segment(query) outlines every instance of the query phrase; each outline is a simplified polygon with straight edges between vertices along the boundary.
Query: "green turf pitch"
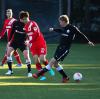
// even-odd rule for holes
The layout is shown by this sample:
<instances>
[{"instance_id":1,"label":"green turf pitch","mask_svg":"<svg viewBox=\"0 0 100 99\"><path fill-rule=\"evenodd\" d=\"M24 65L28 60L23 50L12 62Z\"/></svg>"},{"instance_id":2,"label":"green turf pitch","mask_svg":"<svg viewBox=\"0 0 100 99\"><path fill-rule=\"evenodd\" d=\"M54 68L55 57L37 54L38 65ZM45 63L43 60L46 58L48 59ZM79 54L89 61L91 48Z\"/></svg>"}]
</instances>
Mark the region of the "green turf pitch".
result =
<instances>
[{"instance_id":1,"label":"green turf pitch","mask_svg":"<svg viewBox=\"0 0 100 99\"><path fill-rule=\"evenodd\" d=\"M13 76L5 76L4 74L7 70L6 65L5 68L0 68L0 97L3 97L0 99L32 99L33 97L37 99L49 99L53 98L60 99L61 97L64 99L68 98L71 99L89 99L87 98L94 99L99 99L100 95L100 76L99 78L100 70L100 65L89 66L89 63L87 66L87 64L85 65L79 65L81 66L71 65L73 66L64 65L64 67L66 71L70 77L70 79L69 83L64 84L60 83L61 81L61 77L57 72L55 76L56 77L51 77L48 73L46 74L47 78L47 80L45 81L39 81L39 79L36 80L32 78L27 78L26 68L25 68L26 66L21 67L23 68L18 68L14 67L14 72ZM82 73L83 75L83 80L79 83L75 83L77 82L73 81L72 77L75 71L76 73L77 71ZM35 72L34 66L32 66L32 72Z\"/></svg>"},{"instance_id":2,"label":"green turf pitch","mask_svg":"<svg viewBox=\"0 0 100 99\"><path fill-rule=\"evenodd\" d=\"M46 73L47 79L46 81L40 81L39 79L27 78L27 70L25 65L24 65L20 68L14 66L16 65L13 65L14 69L13 67L14 74L11 76L5 76L4 74L7 70L7 65L3 66L5 67L0 67L0 99L52 99L50 98L55 99L100 99L100 76L99 78L100 72L100 45L98 45L94 47L93 48L86 45L81 44L73 45L70 53L68 57L65 59L63 63L62 63L66 72L70 76L70 80L68 83L64 84L61 83L61 76L55 71L56 73L57 74L53 77L50 76L48 72L47 75ZM75 72L81 72L83 75L83 79L80 83L76 83L73 79L72 77ZM56 45L48 45L48 58L52 57ZM2 57L4 53L5 52L0 49L0 53L1 51L0 58L1 60L2 58ZM32 66L32 71L33 73L36 72L35 66L33 64ZM24 64L24 60L22 55L21 53L21 58ZM2 50L4 48L3 46ZM16 63L15 60L14 63ZM52 69L56 70L54 68Z\"/></svg>"}]
</instances>

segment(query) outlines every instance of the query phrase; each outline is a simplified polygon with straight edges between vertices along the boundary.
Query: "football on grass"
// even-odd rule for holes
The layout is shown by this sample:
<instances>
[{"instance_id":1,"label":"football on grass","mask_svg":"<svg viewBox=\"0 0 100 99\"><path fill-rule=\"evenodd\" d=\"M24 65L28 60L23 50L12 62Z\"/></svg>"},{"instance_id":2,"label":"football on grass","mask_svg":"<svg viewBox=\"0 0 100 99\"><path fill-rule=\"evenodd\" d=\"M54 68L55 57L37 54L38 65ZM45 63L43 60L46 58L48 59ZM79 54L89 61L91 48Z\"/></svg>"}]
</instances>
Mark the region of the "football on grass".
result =
<instances>
[{"instance_id":1,"label":"football on grass","mask_svg":"<svg viewBox=\"0 0 100 99\"><path fill-rule=\"evenodd\" d=\"M74 80L78 82L82 80L83 77L81 73L77 72L78 73L74 73L73 78Z\"/></svg>"}]
</instances>

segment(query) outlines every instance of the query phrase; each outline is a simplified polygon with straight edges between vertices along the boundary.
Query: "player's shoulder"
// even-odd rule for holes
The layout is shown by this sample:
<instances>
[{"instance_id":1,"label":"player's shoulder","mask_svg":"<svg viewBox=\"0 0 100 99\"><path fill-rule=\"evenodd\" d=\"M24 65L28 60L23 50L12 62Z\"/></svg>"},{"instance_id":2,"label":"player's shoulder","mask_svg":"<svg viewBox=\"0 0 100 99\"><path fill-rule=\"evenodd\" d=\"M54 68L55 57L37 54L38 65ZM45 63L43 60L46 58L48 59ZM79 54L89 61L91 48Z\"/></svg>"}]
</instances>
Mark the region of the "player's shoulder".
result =
<instances>
[{"instance_id":1,"label":"player's shoulder","mask_svg":"<svg viewBox=\"0 0 100 99\"><path fill-rule=\"evenodd\" d=\"M13 26L15 26L19 24L19 20L16 20L13 22Z\"/></svg>"},{"instance_id":2,"label":"player's shoulder","mask_svg":"<svg viewBox=\"0 0 100 99\"><path fill-rule=\"evenodd\" d=\"M38 23L35 21L30 21L34 24L32 25L36 25Z\"/></svg>"},{"instance_id":3,"label":"player's shoulder","mask_svg":"<svg viewBox=\"0 0 100 99\"><path fill-rule=\"evenodd\" d=\"M72 24L69 24L70 28L73 29L78 29L78 27Z\"/></svg>"}]
</instances>

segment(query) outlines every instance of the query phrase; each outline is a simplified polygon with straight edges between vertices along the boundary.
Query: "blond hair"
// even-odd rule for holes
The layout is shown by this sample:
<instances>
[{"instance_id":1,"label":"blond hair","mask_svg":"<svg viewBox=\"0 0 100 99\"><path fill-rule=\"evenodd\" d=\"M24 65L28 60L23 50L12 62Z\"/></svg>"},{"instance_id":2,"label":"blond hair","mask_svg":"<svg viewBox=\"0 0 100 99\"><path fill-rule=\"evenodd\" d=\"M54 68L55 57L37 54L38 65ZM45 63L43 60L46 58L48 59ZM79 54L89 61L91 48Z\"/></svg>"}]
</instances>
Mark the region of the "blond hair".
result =
<instances>
[{"instance_id":1,"label":"blond hair","mask_svg":"<svg viewBox=\"0 0 100 99\"><path fill-rule=\"evenodd\" d=\"M59 18L59 20L64 21L68 24L69 24L69 19L67 15L61 15Z\"/></svg>"},{"instance_id":2,"label":"blond hair","mask_svg":"<svg viewBox=\"0 0 100 99\"><path fill-rule=\"evenodd\" d=\"M8 9L5 11L9 12L12 12L12 9Z\"/></svg>"}]
</instances>

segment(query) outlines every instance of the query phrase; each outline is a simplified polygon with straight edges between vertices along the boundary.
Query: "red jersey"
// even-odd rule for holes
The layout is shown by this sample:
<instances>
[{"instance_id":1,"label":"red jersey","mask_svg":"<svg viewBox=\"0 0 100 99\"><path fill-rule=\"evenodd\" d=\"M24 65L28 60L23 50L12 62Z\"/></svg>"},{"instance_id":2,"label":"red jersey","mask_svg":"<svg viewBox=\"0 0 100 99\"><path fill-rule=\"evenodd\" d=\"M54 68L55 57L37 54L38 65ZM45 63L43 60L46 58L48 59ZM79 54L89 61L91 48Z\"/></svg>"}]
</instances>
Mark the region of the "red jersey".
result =
<instances>
[{"instance_id":1,"label":"red jersey","mask_svg":"<svg viewBox=\"0 0 100 99\"><path fill-rule=\"evenodd\" d=\"M42 34L40 31L39 27L36 22L32 21L30 21L24 26L26 27L24 27L27 34L29 36L30 44L32 44L32 47L44 45L46 45L46 43Z\"/></svg>"},{"instance_id":2,"label":"red jersey","mask_svg":"<svg viewBox=\"0 0 100 99\"><path fill-rule=\"evenodd\" d=\"M0 34L1 38L5 35L6 31L7 32L7 36L8 42L11 34L12 26L12 25L16 19L14 18L9 18L11 19L6 19L4 22L3 28Z\"/></svg>"}]
</instances>

